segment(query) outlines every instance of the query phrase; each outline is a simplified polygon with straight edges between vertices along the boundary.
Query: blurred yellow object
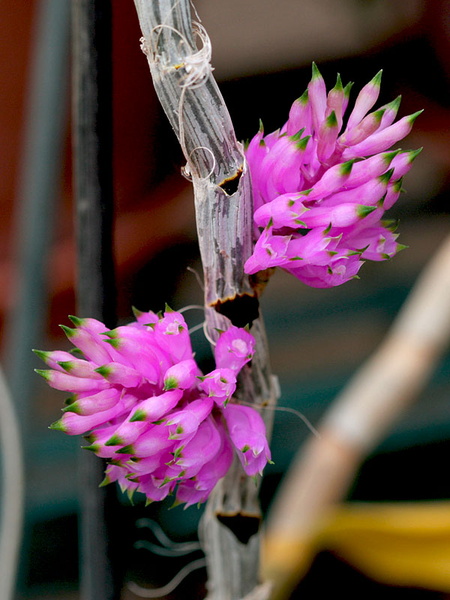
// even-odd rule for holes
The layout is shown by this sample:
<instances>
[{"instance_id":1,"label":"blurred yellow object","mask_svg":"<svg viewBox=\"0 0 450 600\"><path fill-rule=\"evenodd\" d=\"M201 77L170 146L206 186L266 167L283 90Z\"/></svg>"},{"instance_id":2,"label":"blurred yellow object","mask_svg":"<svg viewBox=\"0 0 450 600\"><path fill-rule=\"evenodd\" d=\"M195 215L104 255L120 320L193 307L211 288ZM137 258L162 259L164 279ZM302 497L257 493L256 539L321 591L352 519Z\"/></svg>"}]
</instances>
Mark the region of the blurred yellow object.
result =
<instances>
[{"instance_id":1,"label":"blurred yellow object","mask_svg":"<svg viewBox=\"0 0 450 600\"><path fill-rule=\"evenodd\" d=\"M302 539L301 532L292 531L290 540L272 539L264 545L263 575L274 583L274 599L285 599L296 584L305 574L316 553L322 550L331 551L371 578L383 583L401 586L422 588L450 593L450 501L432 501L428 502L393 503L349 503L341 505L330 512L323 527L315 539Z\"/></svg>"},{"instance_id":2,"label":"blurred yellow object","mask_svg":"<svg viewBox=\"0 0 450 600\"><path fill-rule=\"evenodd\" d=\"M374 579L390 584L419 587L446 592L450 592L450 501L432 501L426 502L368 504L348 503L339 507L320 535L319 546L333 551L352 565Z\"/></svg>"}]
</instances>

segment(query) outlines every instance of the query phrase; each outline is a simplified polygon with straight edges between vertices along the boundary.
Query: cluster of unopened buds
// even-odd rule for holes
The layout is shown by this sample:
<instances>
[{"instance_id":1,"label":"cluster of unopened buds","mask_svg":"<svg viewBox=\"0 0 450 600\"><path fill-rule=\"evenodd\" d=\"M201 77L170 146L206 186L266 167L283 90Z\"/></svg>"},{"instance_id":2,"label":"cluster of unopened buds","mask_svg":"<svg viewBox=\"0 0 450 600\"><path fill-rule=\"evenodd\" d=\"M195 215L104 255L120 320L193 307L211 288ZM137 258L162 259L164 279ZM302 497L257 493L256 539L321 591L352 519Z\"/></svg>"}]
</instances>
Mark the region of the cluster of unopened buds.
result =
<instances>
[{"instance_id":1,"label":"cluster of unopened buds","mask_svg":"<svg viewBox=\"0 0 450 600\"><path fill-rule=\"evenodd\" d=\"M236 388L237 375L243 366L251 360L254 353L254 338L247 330L232 326L220 334L214 349L216 369L203 376L194 358L187 325L181 312L167 310L162 317L152 312L136 312L136 322L111 330L95 319L70 317L75 328L62 327L68 338L78 350L75 354L63 351L36 352L51 369L38 371L53 388L71 393L63 417L51 426L70 435L86 435L90 445L86 448L109 461L104 483L116 481L131 495L136 491L143 492L149 501L160 501L176 490L175 504L183 503L187 506L205 501L218 481L228 472L236 452L247 475L254 476L261 472L270 458L264 423L259 413L253 408L230 402Z\"/></svg>"},{"instance_id":2,"label":"cluster of unopened buds","mask_svg":"<svg viewBox=\"0 0 450 600\"><path fill-rule=\"evenodd\" d=\"M419 151L386 151L410 132L414 121L421 111L394 122L400 103L400 97L368 114L377 101L380 89L381 71L361 90L345 123L344 116L349 100L351 84L344 87L338 75L336 86L327 93L325 83L317 67L313 63L313 75L306 91L291 107L288 120L281 129L265 136L262 128L251 141L246 152L254 193L254 219L259 235L252 255L245 264L245 271L250 274L280 266L308 285L321 288L337 286L354 278L365 260L380 261L392 257L402 247L397 243L393 225L382 220L385 211L395 203L402 190L402 177L407 173Z\"/></svg>"}]
</instances>

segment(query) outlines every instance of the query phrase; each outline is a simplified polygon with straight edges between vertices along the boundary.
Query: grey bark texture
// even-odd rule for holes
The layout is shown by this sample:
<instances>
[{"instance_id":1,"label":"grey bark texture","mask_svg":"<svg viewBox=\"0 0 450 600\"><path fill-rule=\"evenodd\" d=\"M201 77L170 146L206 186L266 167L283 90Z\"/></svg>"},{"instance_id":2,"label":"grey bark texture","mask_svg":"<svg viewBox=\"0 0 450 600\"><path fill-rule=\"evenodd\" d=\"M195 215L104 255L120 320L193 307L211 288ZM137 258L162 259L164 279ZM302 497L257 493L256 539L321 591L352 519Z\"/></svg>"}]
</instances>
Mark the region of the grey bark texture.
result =
<instances>
[{"instance_id":1,"label":"grey bark texture","mask_svg":"<svg viewBox=\"0 0 450 600\"><path fill-rule=\"evenodd\" d=\"M212 340L217 338L217 329L224 330L232 324L239 326L249 324L256 341L256 352L251 364L243 368L235 400L260 408L270 434L274 411L262 409L275 405L278 393L277 380L271 373L264 326L260 316L257 287L244 272L244 265L252 250L253 239L251 182L241 144L237 141L228 111L212 74L209 39L201 24L192 20L189 0L134 0L142 32L141 46L147 57L156 92L183 150L187 163L184 173L193 181L198 235L204 274L206 320L208 332ZM200 537L206 556L208 572L208 600L268 600L270 586L259 584L259 554L261 515L258 498L259 485L245 473L236 459L227 476L218 483L209 500L200 527Z\"/></svg>"}]
</instances>

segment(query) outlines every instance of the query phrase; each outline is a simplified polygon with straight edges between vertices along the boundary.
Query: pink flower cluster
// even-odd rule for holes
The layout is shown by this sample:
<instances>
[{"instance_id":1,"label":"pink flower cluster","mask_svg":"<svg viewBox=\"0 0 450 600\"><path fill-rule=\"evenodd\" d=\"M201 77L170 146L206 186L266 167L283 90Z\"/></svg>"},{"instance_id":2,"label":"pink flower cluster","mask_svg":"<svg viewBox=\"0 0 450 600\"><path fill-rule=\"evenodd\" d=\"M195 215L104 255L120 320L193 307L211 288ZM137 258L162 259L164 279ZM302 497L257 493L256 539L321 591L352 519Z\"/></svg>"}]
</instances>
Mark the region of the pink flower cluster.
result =
<instances>
[{"instance_id":1,"label":"pink flower cluster","mask_svg":"<svg viewBox=\"0 0 450 600\"><path fill-rule=\"evenodd\" d=\"M313 75L306 92L292 104L288 120L281 129L265 136L262 128L251 141L246 151L254 192L254 221L261 231L252 255L245 264L245 271L250 274L272 267L282 267L309 286L322 288L340 285L356 276L365 259L379 261L390 258L401 248L390 225L382 221L383 213L396 202L402 189L402 180L419 151L386 151L410 132L414 121L421 111L394 122L400 102L400 97L367 115L379 96L381 71L361 90L345 124L344 116L348 103L351 84L344 87L338 75L336 86L327 93L325 83L317 67L313 63Z\"/></svg>"},{"instance_id":2,"label":"pink flower cluster","mask_svg":"<svg viewBox=\"0 0 450 600\"><path fill-rule=\"evenodd\" d=\"M221 334L214 349L216 369L203 376L194 359L186 322L180 312L168 311L161 317L152 312L137 313L136 322L111 330L95 319L70 317L76 328L62 327L70 341L81 351L83 359L64 351L36 352L51 369L38 371L52 387L72 393L61 419L51 426L70 435L86 434L90 444L87 448L109 461L104 482L118 481L123 491L144 493L149 501L162 500L176 489L176 503L196 504L205 501L216 484L228 471L236 451L246 473L251 476L261 472L270 457L263 420L255 409L228 402L236 389L236 377L243 366L251 360L254 352L254 338L248 331L232 326Z\"/></svg>"}]
</instances>

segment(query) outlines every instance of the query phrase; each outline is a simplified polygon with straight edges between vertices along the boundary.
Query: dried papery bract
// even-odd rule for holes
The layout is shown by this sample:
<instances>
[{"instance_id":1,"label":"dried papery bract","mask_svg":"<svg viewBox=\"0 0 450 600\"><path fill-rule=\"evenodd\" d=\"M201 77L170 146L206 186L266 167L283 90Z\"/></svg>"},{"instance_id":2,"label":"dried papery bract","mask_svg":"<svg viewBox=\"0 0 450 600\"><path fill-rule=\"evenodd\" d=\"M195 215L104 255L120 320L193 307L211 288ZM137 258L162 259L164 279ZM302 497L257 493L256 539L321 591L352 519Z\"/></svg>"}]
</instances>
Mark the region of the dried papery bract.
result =
<instances>
[{"instance_id":1,"label":"dried papery bract","mask_svg":"<svg viewBox=\"0 0 450 600\"><path fill-rule=\"evenodd\" d=\"M231 322L239 327L250 323L257 349L251 365L242 368L238 396L248 405L270 405L276 402L277 388L270 370L264 327L259 315L258 298L243 267L252 251L252 205L250 181L242 147L237 141L228 111L212 74L210 63L210 44L205 30L198 24L192 25L189 0L135 0L143 38L141 45L147 57L157 95L179 140L187 162L186 172L194 185L198 237L204 272L206 317L208 333L213 340L217 339L217 330L226 330ZM216 600L238 600L252 594L262 600L269 597L267 587L258 587L259 555L259 529L261 518L258 501L258 487L245 474L240 463L235 461L226 477L219 482L208 502L200 531L208 566L208 598ZM263 411L267 429L271 429L272 411Z\"/></svg>"}]
</instances>

